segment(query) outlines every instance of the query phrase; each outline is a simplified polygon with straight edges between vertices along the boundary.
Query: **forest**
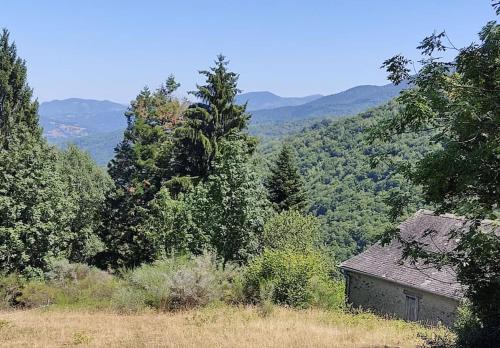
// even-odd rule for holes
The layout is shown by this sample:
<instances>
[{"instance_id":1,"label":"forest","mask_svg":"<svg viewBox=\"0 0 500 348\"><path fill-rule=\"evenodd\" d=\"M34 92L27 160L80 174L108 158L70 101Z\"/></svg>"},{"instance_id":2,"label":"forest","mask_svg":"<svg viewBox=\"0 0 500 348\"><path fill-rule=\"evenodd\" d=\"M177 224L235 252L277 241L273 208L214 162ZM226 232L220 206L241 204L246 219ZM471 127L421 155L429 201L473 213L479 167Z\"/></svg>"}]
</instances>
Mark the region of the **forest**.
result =
<instances>
[{"instance_id":1,"label":"forest","mask_svg":"<svg viewBox=\"0 0 500 348\"><path fill-rule=\"evenodd\" d=\"M500 28L496 22L488 22L480 32L479 43L460 49L446 45L446 33L430 35L418 47L423 55L420 71L410 73L411 60L397 54L382 64L401 94L388 103L350 117L297 121L282 126L261 126L273 139L254 137L258 125L248 127L252 114L237 100L239 75L231 70L227 58L219 54L210 68L199 72L203 82L191 93L196 103L174 96L180 85L172 74L161 86L141 89L125 111L127 126L106 170L96 164L89 154L73 145L62 150L48 143L41 133L37 102L28 83L27 66L5 28L0 37L0 310L28 309L48 306L109 310L119 313L173 312L222 304L239 308L255 307L260 318L267 318L277 305L282 312L291 308L336 311L355 321L357 311L346 304L344 281L337 264L359 253L377 241L397 239L397 223L424 206L439 213L457 213L474 222L469 230L457 237L458 247L450 253L429 254L419 244L404 245L406 258L454 268L460 281L467 287L463 315L453 330L418 329L419 340L432 347L494 347L500 340L499 276L500 242L494 233L483 233L480 227L483 219L498 221L500 154L499 94L500 84ZM457 49L457 57L451 62L442 61L433 54L452 49Z\"/></svg>"}]
</instances>

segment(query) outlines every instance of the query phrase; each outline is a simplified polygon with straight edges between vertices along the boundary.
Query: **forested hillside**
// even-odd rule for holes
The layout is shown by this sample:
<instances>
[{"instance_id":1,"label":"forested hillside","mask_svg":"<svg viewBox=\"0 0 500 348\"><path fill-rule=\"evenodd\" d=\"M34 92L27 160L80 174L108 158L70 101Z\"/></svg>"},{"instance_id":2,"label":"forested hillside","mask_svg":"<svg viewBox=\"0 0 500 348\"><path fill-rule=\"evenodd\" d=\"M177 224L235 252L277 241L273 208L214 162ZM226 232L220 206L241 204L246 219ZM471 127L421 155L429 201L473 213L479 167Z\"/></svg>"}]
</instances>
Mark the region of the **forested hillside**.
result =
<instances>
[{"instance_id":1,"label":"forested hillside","mask_svg":"<svg viewBox=\"0 0 500 348\"><path fill-rule=\"evenodd\" d=\"M388 208L384 201L392 191L402 189L402 178L398 176L391 176L391 168L386 164L371 168L369 159L375 151L391 153L394 161L405 160L415 160L429 149L428 135L416 136L407 134L391 144L386 144L376 149L367 143L367 129L385 117L398 112L396 104L391 104L365 112L357 116L338 120L323 120L286 140L297 153L300 170L304 176L308 193L308 210L321 218L325 240L334 253L337 259L344 259L358 252L370 243L390 225L387 214ZM268 155L277 149L277 145L262 149L264 154Z\"/></svg>"}]
</instances>

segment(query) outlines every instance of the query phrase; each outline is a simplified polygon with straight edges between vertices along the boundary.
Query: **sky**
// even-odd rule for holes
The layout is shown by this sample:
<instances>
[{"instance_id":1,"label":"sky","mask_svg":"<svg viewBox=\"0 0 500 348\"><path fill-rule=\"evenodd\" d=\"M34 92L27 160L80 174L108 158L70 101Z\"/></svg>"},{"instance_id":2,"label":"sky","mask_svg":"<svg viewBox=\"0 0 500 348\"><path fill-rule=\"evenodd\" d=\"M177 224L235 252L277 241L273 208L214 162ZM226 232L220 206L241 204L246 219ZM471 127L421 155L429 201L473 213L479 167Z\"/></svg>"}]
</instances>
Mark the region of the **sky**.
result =
<instances>
[{"instance_id":1,"label":"sky","mask_svg":"<svg viewBox=\"0 0 500 348\"><path fill-rule=\"evenodd\" d=\"M217 54L222 53L230 60L230 69L240 74L239 87L245 92L267 90L282 96L303 96L313 94L331 94L362 84L387 84L386 73L379 68L384 60L399 53L418 59L416 47L423 38L434 31L446 31L456 47L463 47L477 40L477 33L486 22L496 18L489 0L313 0L303 1L285 0L165 1L143 0L88 0L56 1L0 0L0 26L8 29L18 48L18 54L27 61L29 82L39 101L77 97L129 103L145 85L156 88L172 73L181 84L178 94L182 96L203 81L197 72L211 66Z\"/></svg>"}]
</instances>

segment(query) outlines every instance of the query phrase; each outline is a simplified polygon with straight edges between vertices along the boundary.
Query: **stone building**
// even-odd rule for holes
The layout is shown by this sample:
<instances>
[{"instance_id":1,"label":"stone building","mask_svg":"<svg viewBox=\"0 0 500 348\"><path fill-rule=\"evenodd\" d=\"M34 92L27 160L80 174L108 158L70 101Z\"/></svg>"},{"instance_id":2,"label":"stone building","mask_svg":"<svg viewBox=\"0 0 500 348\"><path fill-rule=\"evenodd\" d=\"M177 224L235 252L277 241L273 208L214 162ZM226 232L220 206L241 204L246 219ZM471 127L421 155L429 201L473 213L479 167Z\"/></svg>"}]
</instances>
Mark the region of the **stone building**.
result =
<instances>
[{"instance_id":1,"label":"stone building","mask_svg":"<svg viewBox=\"0 0 500 348\"><path fill-rule=\"evenodd\" d=\"M461 285L457 282L455 272L450 268L437 269L428 265L419 264L413 265L406 261L401 261L402 257L401 245L397 240L385 246L376 243L360 254L342 263L341 268L346 278L346 293L348 302L354 306L372 310L380 314L386 314L411 321L419 321L430 324L436 324L440 322L446 325L451 325L455 319L457 307L464 294ZM467 222L463 219L450 215L435 216L432 212L422 210L400 225L401 237L405 240L417 240L427 244L431 250L449 250L453 247L454 241L450 240L449 233L453 230L464 228Z\"/></svg>"}]
</instances>

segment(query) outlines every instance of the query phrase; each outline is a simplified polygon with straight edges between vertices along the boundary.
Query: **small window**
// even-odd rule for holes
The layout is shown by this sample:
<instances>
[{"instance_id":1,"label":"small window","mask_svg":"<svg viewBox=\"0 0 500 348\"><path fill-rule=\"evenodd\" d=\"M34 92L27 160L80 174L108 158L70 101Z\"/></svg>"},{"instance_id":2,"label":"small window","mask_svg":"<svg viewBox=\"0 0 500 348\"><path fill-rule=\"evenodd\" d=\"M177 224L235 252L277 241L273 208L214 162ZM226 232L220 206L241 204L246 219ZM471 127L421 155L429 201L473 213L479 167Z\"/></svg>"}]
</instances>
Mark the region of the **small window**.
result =
<instances>
[{"instance_id":1,"label":"small window","mask_svg":"<svg viewBox=\"0 0 500 348\"><path fill-rule=\"evenodd\" d=\"M350 279L350 275L347 273L345 273L345 280L346 282L345 287L345 291L346 299L349 300L350 300L350 283L351 283Z\"/></svg>"},{"instance_id":2,"label":"small window","mask_svg":"<svg viewBox=\"0 0 500 348\"><path fill-rule=\"evenodd\" d=\"M411 321L417 321L418 319L418 298L415 296L410 295L406 295L406 320Z\"/></svg>"}]
</instances>

